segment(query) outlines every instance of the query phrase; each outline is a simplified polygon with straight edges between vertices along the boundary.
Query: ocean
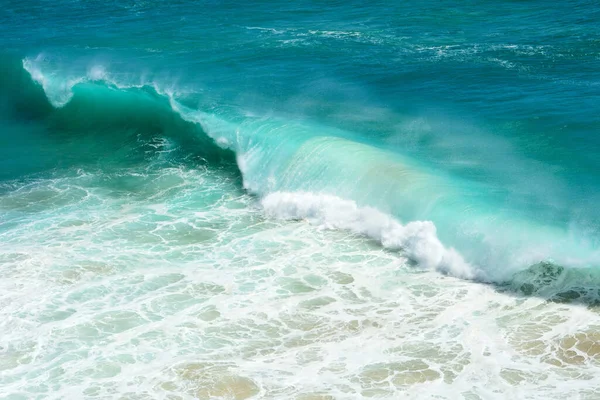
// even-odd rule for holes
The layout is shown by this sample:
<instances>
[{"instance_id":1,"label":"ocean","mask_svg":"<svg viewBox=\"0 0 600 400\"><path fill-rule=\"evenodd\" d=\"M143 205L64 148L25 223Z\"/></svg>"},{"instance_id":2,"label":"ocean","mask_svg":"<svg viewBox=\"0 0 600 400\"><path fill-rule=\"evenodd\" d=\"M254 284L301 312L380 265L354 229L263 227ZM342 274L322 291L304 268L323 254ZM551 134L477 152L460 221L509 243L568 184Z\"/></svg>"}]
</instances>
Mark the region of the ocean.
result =
<instances>
[{"instance_id":1,"label":"ocean","mask_svg":"<svg viewBox=\"0 0 600 400\"><path fill-rule=\"evenodd\" d=\"M275 399L320 400L372 398L389 399L600 399L600 16L597 1L446 1L396 2L374 1L151 1L3 0L0 18L0 399Z\"/></svg>"}]
</instances>

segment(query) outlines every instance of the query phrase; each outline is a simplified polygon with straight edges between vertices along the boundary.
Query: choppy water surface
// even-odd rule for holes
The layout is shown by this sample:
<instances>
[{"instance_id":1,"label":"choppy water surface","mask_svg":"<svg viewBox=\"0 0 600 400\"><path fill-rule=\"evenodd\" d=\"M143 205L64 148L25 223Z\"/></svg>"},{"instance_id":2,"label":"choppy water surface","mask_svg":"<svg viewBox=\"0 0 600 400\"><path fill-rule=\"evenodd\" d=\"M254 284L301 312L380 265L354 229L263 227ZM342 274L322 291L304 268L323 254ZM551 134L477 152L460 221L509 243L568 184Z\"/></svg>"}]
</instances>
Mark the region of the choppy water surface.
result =
<instances>
[{"instance_id":1,"label":"choppy water surface","mask_svg":"<svg viewBox=\"0 0 600 400\"><path fill-rule=\"evenodd\" d=\"M600 196L599 8L594 2L473 4L426 2L420 4L290 3L176 2L165 6L141 2L7 2L0 12L0 302L0 398L190 399L521 398L533 399L600 398L600 225L596 205Z\"/></svg>"}]
</instances>

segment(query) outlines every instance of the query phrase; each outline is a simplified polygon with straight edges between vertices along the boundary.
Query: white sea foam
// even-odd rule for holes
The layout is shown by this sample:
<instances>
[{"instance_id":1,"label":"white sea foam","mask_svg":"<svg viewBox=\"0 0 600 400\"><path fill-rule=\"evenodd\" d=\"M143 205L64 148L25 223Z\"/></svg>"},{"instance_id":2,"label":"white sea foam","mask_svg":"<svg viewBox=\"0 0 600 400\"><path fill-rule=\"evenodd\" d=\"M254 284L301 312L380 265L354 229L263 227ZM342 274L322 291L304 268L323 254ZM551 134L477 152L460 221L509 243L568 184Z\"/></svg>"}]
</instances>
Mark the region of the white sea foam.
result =
<instances>
[{"instance_id":1,"label":"white sea foam","mask_svg":"<svg viewBox=\"0 0 600 400\"><path fill-rule=\"evenodd\" d=\"M433 269L459 277L470 279L481 276L481 272L463 260L459 253L453 249L445 247L437 237L435 225L430 221L414 221L404 225L392 217L370 207L359 208L355 202L341 199L335 196L304 193L275 192L268 195L261 201L267 215L282 219L306 219L313 224L326 229L342 229L373 238L389 249L402 250L422 268Z\"/></svg>"},{"instance_id":2,"label":"white sea foam","mask_svg":"<svg viewBox=\"0 0 600 400\"><path fill-rule=\"evenodd\" d=\"M403 253L389 253L358 235L347 235L342 228L379 234L398 223L374 210L364 210L347 201L313 194L275 194L265 199L282 219L310 218L317 226L262 218L251 196L240 194L234 183L209 170L162 168L159 156L155 168L139 167L118 173L136 181L142 193L117 195L101 188L107 176L90 173L32 183L0 196L0 207L11 224L0 232L0 330L0 382L3 392L12 397L97 398L268 399L440 398L508 398L559 399L575 394L592 399L598 396L600 361L598 330L600 315L592 308L500 294L492 287L408 267ZM25 206L34 213L9 212Z\"/></svg>"}]
</instances>

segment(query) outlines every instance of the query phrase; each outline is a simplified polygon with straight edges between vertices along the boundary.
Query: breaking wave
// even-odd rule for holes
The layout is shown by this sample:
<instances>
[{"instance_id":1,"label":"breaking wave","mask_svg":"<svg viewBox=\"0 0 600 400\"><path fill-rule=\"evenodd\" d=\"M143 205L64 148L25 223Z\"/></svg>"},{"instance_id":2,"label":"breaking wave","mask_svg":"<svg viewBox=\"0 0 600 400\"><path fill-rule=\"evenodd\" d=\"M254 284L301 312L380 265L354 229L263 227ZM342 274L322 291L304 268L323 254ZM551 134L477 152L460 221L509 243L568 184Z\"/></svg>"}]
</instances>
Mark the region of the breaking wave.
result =
<instances>
[{"instance_id":1,"label":"breaking wave","mask_svg":"<svg viewBox=\"0 0 600 400\"><path fill-rule=\"evenodd\" d=\"M33 168L19 163L18 151L32 152L15 139L4 147L4 156L17 160L4 169L3 177L13 179L66 164L73 165L103 158L108 163L143 162L152 146L152 140L140 141L140 137L166 138L193 152L190 162L239 169L245 188L257 196L268 217L291 220L303 219L322 228L345 230L372 238L386 248L402 252L420 267L467 279L508 284L531 294L539 290L526 286L538 282L541 288L548 283L538 277L548 275L544 265L563 270L578 270L566 286L581 285L582 280L593 286L599 281L592 272L600 263L600 253L592 241L566 227L532 218L519 210L507 208L481 184L462 180L432 169L415 160L374 145L349 132L304 121L255 117L228 110L200 110L181 100L174 90L165 90L156 84L125 84L111 78L111 74L99 67L91 68L87 75L68 79L42 71L35 59L25 59L21 64L3 62L5 73L0 83L4 92L0 108L6 127L26 119L32 127L31 134L62 143L54 155L40 154Z\"/></svg>"}]
</instances>

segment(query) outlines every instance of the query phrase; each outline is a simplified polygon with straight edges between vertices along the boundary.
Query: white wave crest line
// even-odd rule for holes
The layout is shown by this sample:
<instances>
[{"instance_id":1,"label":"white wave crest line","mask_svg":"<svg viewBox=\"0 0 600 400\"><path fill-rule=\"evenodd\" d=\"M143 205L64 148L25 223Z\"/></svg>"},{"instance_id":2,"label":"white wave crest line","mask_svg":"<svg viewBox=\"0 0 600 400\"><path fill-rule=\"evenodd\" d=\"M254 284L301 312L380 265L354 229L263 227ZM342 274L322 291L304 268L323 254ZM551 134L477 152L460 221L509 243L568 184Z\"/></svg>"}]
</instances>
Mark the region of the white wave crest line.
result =
<instances>
[{"instance_id":1,"label":"white wave crest line","mask_svg":"<svg viewBox=\"0 0 600 400\"><path fill-rule=\"evenodd\" d=\"M129 82L125 84L115 79L103 65L91 65L83 75L67 78L53 79L54 72L44 72L38 64L43 57L42 53L34 59L26 58L22 60L22 66L30 75L33 80L41 86L49 102L56 108L61 108L70 102L73 96L73 88L80 84L92 82L100 82L107 85L121 90L134 89L140 89L146 87L152 87L157 94L171 99L182 92L172 87L165 87L160 85L154 81L145 81L142 79L139 83Z\"/></svg>"}]
</instances>

